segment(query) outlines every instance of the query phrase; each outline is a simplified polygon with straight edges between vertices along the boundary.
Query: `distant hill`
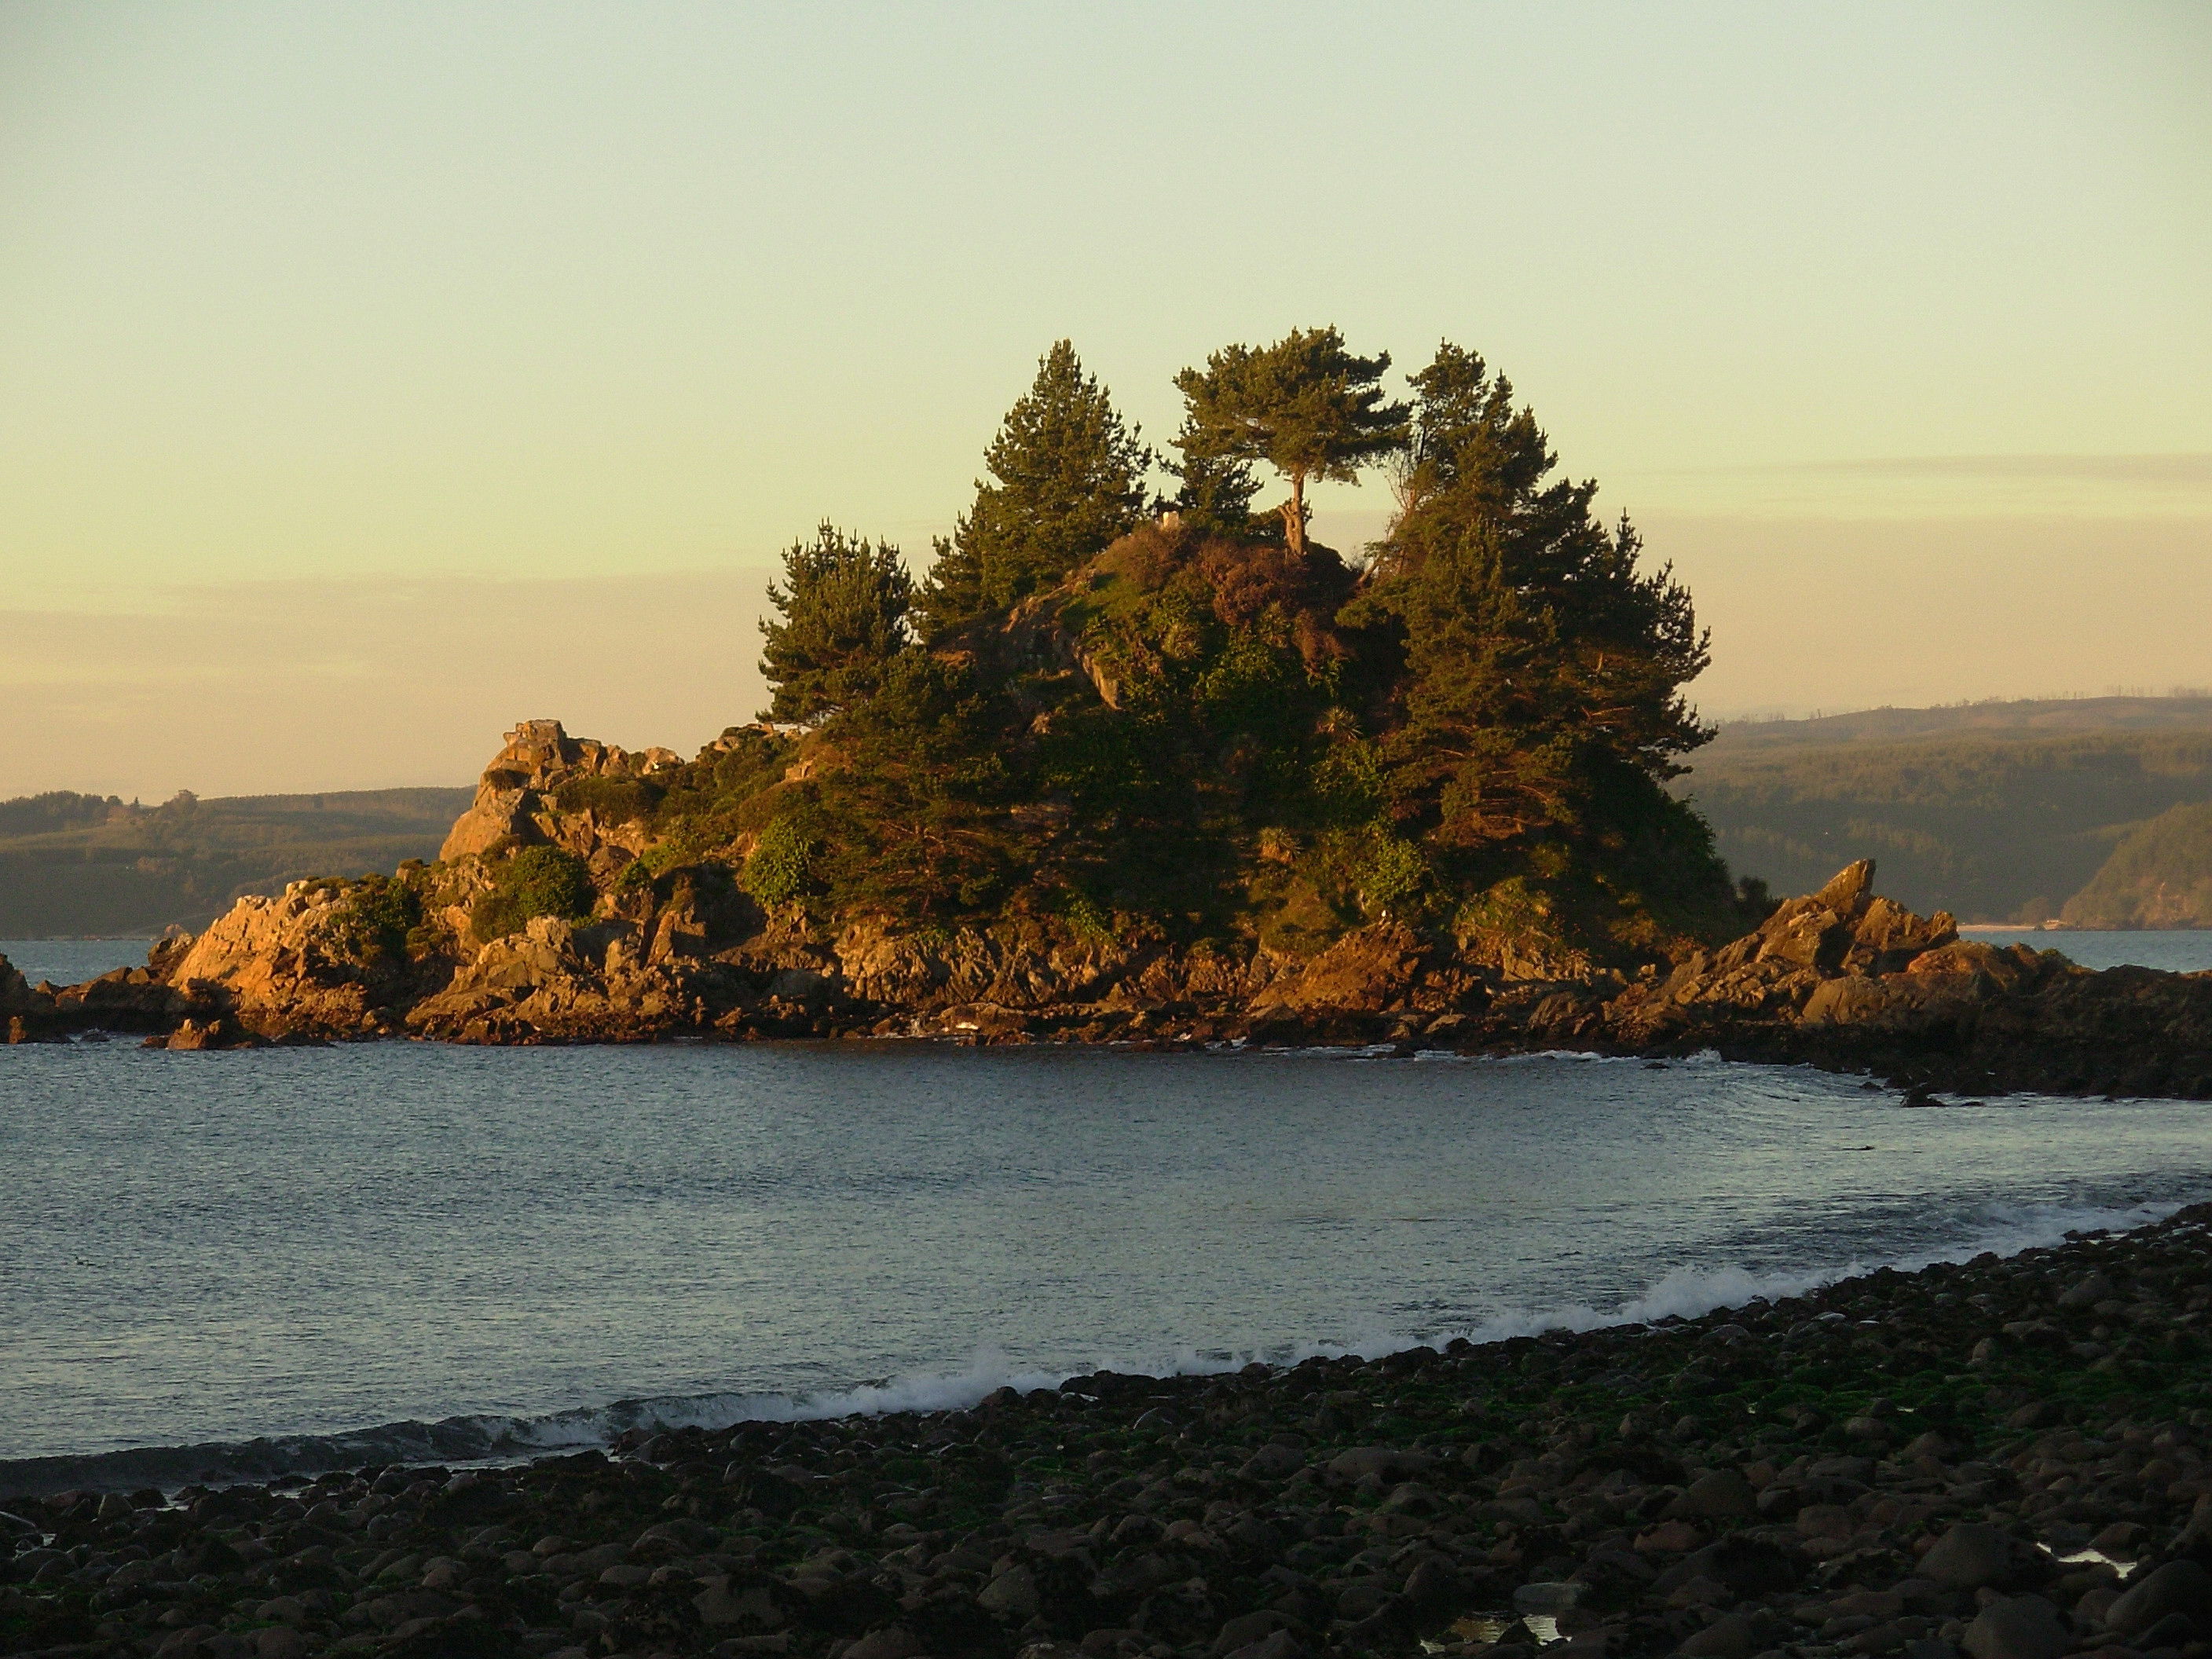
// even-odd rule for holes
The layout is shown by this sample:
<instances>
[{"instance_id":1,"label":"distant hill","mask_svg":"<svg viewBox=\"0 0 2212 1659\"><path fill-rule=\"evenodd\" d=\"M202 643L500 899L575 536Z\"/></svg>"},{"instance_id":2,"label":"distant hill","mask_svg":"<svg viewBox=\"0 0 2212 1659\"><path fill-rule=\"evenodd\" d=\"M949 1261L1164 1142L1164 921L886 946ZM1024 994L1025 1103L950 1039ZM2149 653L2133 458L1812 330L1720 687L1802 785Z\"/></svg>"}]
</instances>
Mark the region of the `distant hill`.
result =
<instances>
[{"instance_id":1,"label":"distant hill","mask_svg":"<svg viewBox=\"0 0 2212 1659\"><path fill-rule=\"evenodd\" d=\"M2098 928L2197 928L2212 927L2212 801L2179 805L2136 827L2121 840L2097 875L2064 905L2063 919L2073 926Z\"/></svg>"},{"instance_id":2,"label":"distant hill","mask_svg":"<svg viewBox=\"0 0 2212 1659\"><path fill-rule=\"evenodd\" d=\"M2174 808L2212 800L2212 697L2170 696L1980 703L1927 709L1878 709L1812 720L1738 723L1690 758L1695 769L1676 785L1712 823L1721 852L1737 872L1765 878L1778 893L1808 890L1854 858L1879 859L1884 890L1916 910L1949 909L1966 921L2034 922L2059 915L2143 826ZM2178 884L2185 836L2162 832L2160 878ZM2098 898L2096 915L2118 915L2112 898ZM2130 878L2115 875L2104 891L2117 894Z\"/></svg>"},{"instance_id":3,"label":"distant hill","mask_svg":"<svg viewBox=\"0 0 2212 1659\"><path fill-rule=\"evenodd\" d=\"M0 938L155 935L173 924L197 930L246 892L277 892L287 881L309 876L390 872L404 860L434 858L446 831L474 797L470 788L422 788L200 799L185 793L156 808L66 791L0 801Z\"/></svg>"},{"instance_id":4,"label":"distant hill","mask_svg":"<svg viewBox=\"0 0 2212 1659\"><path fill-rule=\"evenodd\" d=\"M2039 700L1991 700L1922 708L1882 708L1796 720L1747 720L1726 724L1712 750L1728 750L1911 741L1926 738L1966 736L2022 738L2076 733L2212 729L2212 694L2160 696L2137 696Z\"/></svg>"}]
</instances>

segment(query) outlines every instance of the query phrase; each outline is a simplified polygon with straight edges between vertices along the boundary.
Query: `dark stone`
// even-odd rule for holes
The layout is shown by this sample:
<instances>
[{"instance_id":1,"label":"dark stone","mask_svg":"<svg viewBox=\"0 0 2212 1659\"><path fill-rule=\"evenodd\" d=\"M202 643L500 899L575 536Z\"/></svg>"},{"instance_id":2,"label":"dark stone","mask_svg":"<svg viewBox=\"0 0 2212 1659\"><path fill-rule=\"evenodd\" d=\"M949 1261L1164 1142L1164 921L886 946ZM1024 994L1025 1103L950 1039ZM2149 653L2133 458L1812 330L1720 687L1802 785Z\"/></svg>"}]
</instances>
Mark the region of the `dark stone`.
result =
<instances>
[{"instance_id":1,"label":"dark stone","mask_svg":"<svg viewBox=\"0 0 2212 1659\"><path fill-rule=\"evenodd\" d=\"M2023 1595L1992 1601L1971 1622L1960 1643L1970 1659L2058 1659L2072 1646L2072 1639L2064 1618L2051 1602L2038 1595Z\"/></svg>"},{"instance_id":2,"label":"dark stone","mask_svg":"<svg viewBox=\"0 0 2212 1659\"><path fill-rule=\"evenodd\" d=\"M2142 1636L2167 1617L2179 1613L2197 1620L2212 1612L2212 1574L2193 1559L2177 1559L2155 1569L2124 1591L2106 1611L2104 1622L2112 1630L2135 1638Z\"/></svg>"}]
</instances>

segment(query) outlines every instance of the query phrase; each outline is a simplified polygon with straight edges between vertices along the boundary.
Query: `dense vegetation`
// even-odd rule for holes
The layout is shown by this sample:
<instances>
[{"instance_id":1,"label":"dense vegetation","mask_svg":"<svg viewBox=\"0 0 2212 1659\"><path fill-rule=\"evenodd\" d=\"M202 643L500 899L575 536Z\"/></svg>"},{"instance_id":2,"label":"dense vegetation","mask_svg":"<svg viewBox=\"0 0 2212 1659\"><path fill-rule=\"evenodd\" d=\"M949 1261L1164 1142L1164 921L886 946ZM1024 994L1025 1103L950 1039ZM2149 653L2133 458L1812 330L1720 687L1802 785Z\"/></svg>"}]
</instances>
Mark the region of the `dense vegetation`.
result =
<instances>
[{"instance_id":1,"label":"dense vegetation","mask_svg":"<svg viewBox=\"0 0 2212 1659\"><path fill-rule=\"evenodd\" d=\"M479 896L471 909L471 931L479 941L488 941L520 930L541 915L565 920L583 918L592 911L596 896L584 860L565 849L547 845L523 847L495 866L491 889Z\"/></svg>"},{"instance_id":2,"label":"dense vegetation","mask_svg":"<svg viewBox=\"0 0 2212 1659\"><path fill-rule=\"evenodd\" d=\"M0 938L153 935L171 924L198 929L244 893L278 891L289 880L337 872L392 870L403 859L431 857L471 793L463 788L425 788L198 800L186 793L157 807L65 791L0 802Z\"/></svg>"},{"instance_id":3,"label":"dense vegetation","mask_svg":"<svg viewBox=\"0 0 2212 1659\"><path fill-rule=\"evenodd\" d=\"M787 552L761 664L775 694L764 717L805 728L738 733L665 782L645 875L719 845L748 848L740 883L760 902L802 905L822 920L869 914L921 928L1052 916L1079 933L1149 928L1185 939L1256 935L1304 949L1385 915L1453 929L1531 928L1619 957L1736 930L1742 915L1703 824L1664 786L1706 732L1680 694L1706 659L1688 596L1665 568L1645 569L1634 529L1594 517L1595 483L1560 481L1543 431L1478 356L1446 343L1395 404L1379 389L1389 356L1354 357L1334 330L1311 330L1264 348L1231 347L1178 379L1188 403L1173 494L1146 498L1153 457L1063 341L988 449L975 502L917 584L892 546L827 526ZM1304 484L1387 465L1403 507L1388 538L1358 563L1310 539ZM1274 467L1291 488L1280 507L1255 514L1256 465Z\"/></svg>"},{"instance_id":4,"label":"dense vegetation","mask_svg":"<svg viewBox=\"0 0 2212 1659\"><path fill-rule=\"evenodd\" d=\"M2129 838L2170 808L2212 798L2212 702L2199 698L2112 698L2041 703L1989 703L1935 710L1878 710L1819 720L1772 722L1726 728L1677 785L1713 826L1720 849L1734 866L1767 879L1778 891L1804 891L1854 858L1878 858L1884 891L1923 913L1943 908L1968 921L2037 922L2062 914L2081 926L2196 925L2132 921L2116 895L2141 876L2144 847ZM2185 875L2192 842L2172 825L2157 836L2159 878L2175 888L2212 876L2212 850ZM2099 874L2128 844L2127 873ZM2087 908L2068 904L2079 893Z\"/></svg>"}]
</instances>

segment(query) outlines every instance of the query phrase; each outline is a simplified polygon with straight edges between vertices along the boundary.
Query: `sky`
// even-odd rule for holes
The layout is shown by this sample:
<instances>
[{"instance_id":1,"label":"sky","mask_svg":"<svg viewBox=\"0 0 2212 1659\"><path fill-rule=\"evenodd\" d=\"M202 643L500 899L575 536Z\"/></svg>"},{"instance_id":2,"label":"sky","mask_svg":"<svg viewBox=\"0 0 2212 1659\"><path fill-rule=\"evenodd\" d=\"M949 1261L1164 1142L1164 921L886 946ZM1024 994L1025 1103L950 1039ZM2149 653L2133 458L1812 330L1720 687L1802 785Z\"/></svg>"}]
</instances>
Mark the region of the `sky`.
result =
<instances>
[{"instance_id":1,"label":"sky","mask_svg":"<svg viewBox=\"0 0 2212 1659\"><path fill-rule=\"evenodd\" d=\"M1066 336L1155 440L1179 422L1173 374L1222 345L1328 323L1412 370L1445 337L1482 351L1536 410L1562 459L1688 581L1715 643L1694 698L1713 717L2212 683L2212 22L2204 5L1558 3L750 7L682 3L0 4L0 797L58 787L156 798L468 781L518 719L550 715L610 742L692 748L761 705L755 620L778 550L824 518L926 554L970 496L984 445L1052 340ZM1381 532L1389 498L1379 480L1320 495L1317 532L1347 549Z\"/></svg>"}]
</instances>

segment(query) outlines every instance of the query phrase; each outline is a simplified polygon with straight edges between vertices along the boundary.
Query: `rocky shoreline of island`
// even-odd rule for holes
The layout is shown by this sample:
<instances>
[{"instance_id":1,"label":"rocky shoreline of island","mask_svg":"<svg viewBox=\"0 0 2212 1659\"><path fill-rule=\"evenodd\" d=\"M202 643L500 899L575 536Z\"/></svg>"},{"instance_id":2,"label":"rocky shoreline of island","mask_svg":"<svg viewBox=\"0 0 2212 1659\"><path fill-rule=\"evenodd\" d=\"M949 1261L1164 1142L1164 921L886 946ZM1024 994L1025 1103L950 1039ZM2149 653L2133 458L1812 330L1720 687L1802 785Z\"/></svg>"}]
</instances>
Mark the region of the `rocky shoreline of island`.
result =
<instances>
[{"instance_id":1,"label":"rocky shoreline of island","mask_svg":"<svg viewBox=\"0 0 2212 1659\"><path fill-rule=\"evenodd\" d=\"M814 1039L1109 1043L1139 1049L1362 1044L1379 1053L1501 1054L1560 1050L1664 1059L1710 1051L1732 1060L1813 1066L1883 1079L1920 1104L2008 1093L2212 1098L2212 975L2078 967L2058 952L1964 940L1948 916L1921 917L1875 892L1873 863L1860 861L1815 893L1786 902L1735 942L1637 969L1562 969L1388 921L1355 930L1311 957L1150 939L1071 941L1047 932L919 935L858 925L834 936L769 926L726 943L696 909L665 903L647 923L536 919L459 961L364 967L336 948L360 893L343 884L298 883L279 899L248 899L204 934L158 942L145 968L116 970L81 986L33 986L0 961L0 1015L11 1043L121 1032L171 1049L218 1049L405 1036L487 1044Z\"/></svg>"},{"instance_id":2,"label":"rocky shoreline of island","mask_svg":"<svg viewBox=\"0 0 2212 1659\"><path fill-rule=\"evenodd\" d=\"M1620 1659L1679 1653L1691 1659L2202 1659L2212 1639L2212 1395L2203 1325L2212 1309L2212 1205L2126 1233L2073 1235L2056 1247L1845 1279L1807 1294L1651 1323L1199 1376L1088 1375L1023 1395L1006 1388L969 1409L625 1434L608 1448L500 1468L377 1465L239 1486L19 1493L0 1499L0 1653L186 1656L795 1655L803 1659L1155 1659L1453 1654L1476 1659Z\"/></svg>"}]
</instances>

